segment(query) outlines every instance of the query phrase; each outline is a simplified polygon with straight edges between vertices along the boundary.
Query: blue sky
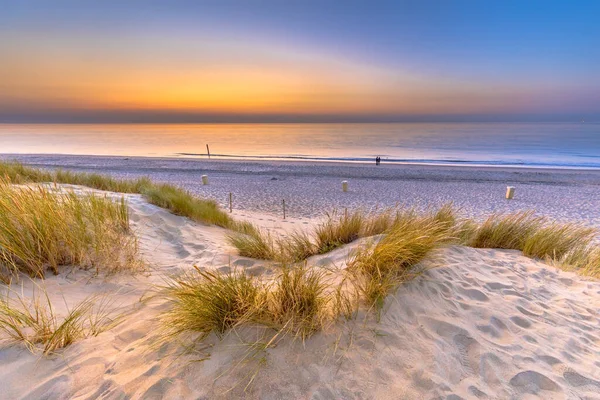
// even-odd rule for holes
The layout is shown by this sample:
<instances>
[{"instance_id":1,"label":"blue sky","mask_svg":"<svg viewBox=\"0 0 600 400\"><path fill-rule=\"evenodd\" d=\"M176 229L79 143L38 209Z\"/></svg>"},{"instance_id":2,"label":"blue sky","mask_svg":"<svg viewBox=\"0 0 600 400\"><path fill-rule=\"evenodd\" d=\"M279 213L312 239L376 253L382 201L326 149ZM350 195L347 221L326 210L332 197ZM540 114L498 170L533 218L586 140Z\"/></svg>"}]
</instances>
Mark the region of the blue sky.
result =
<instances>
[{"instance_id":1,"label":"blue sky","mask_svg":"<svg viewBox=\"0 0 600 400\"><path fill-rule=\"evenodd\" d=\"M0 120L8 121L173 122L210 121L445 120L571 120L599 118L600 109L600 1L254 1L136 1L23 1L0 1L0 51L4 57L0 69Z\"/></svg>"}]
</instances>

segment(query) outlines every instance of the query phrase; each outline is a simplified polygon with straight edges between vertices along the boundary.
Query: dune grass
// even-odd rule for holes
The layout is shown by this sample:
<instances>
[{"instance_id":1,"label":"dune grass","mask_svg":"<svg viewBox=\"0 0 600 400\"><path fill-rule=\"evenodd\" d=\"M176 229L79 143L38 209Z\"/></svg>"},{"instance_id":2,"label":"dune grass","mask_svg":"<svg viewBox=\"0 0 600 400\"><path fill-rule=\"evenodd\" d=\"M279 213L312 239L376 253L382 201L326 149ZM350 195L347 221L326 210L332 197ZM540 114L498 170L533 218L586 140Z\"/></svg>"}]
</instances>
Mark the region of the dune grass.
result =
<instances>
[{"instance_id":1,"label":"dune grass","mask_svg":"<svg viewBox=\"0 0 600 400\"><path fill-rule=\"evenodd\" d=\"M271 289L271 294L268 306L270 310L266 320L271 320L280 326L284 327L304 340L313 333L321 329L327 316L328 305L331 297L327 292L327 286L324 280L324 272L303 266L291 267L285 266Z\"/></svg>"},{"instance_id":2,"label":"dune grass","mask_svg":"<svg viewBox=\"0 0 600 400\"><path fill-rule=\"evenodd\" d=\"M228 241L237 249L240 256L258 259L271 260L278 260L282 258L281 254L276 247L276 243L274 239L268 231L262 230L250 224L251 227L243 232L238 232L234 231L227 236Z\"/></svg>"},{"instance_id":3,"label":"dune grass","mask_svg":"<svg viewBox=\"0 0 600 400\"><path fill-rule=\"evenodd\" d=\"M265 284L240 272L225 275L200 272L194 276L185 276L170 287L168 295L174 305L165 320L171 332L177 334L188 331L200 332L202 338L214 331L219 336L240 325L253 324L276 329L278 335L291 333L303 340L331 323L343 318L348 320L356 317L360 304L366 305L379 319L386 298L404 283L418 276L426 268L422 262L436 248L450 244L467 244L472 246L522 250L526 256L552 260L565 269L573 269L588 275L600 275L600 251L593 242L597 232L582 225L552 223L530 212L522 212L505 215L495 214L481 224L469 219L460 219L451 204L439 208L420 211L413 209L389 209L379 213L366 214L360 211L340 216L332 214L326 222L311 233L296 232L287 237L273 239L268 231L262 231L251 225L246 226L244 233L233 233L240 243L234 243L245 256L280 261L282 271L275 279ZM333 249L347 242L363 236L372 237L371 241L355 249L340 282L330 279L320 270L298 263L324 249Z\"/></svg>"},{"instance_id":4,"label":"dune grass","mask_svg":"<svg viewBox=\"0 0 600 400\"><path fill-rule=\"evenodd\" d=\"M492 248L520 250L526 256L543 260L567 270L573 270L583 275L599 276L598 265L598 248L594 241L598 234L598 230L578 223L562 223L550 221L544 217L538 216L531 211L508 214L495 214L491 216L479 226L475 227L469 222L470 226L465 230L469 231L464 243L469 246L479 248Z\"/></svg>"},{"instance_id":5,"label":"dune grass","mask_svg":"<svg viewBox=\"0 0 600 400\"><path fill-rule=\"evenodd\" d=\"M426 218L439 222L438 227L446 230L456 227L457 219L452 204L447 204L436 210L430 210L423 212L418 212L414 209L389 208L381 211L368 213L362 210L341 213L335 212L327 215L325 221L316 227L313 232L296 231L279 238L273 238L269 232L252 226L244 232L235 232L229 236L230 243L237 248L240 255L253 258L279 261L283 263L294 263L302 261L314 255L327 253L360 238L383 234L399 223Z\"/></svg>"},{"instance_id":6,"label":"dune grass","mask_svg":"<svg viewBox=\"0 0 600 400\"><path fill-rule=\"evenodd\" d=\"M317 254L323 254L341 246L352 242L359 238L362 227L365 220L365 213L360 211L350 213L346 212L339 217L336 212L329 215L324 223L318 226L315 231L315 240Z\"/></svg>"},{"instance_id":7,"label":"dune grass","mask_svg":"<svg viewBox=\"0 0 600 400\"><path fill-rule=\"evenodd\" d=\"M348 265L349 272L354 276L357 285L368 304L378 310L382 308L386 296L401 284L415 276L414 266L420 262L435 248L452 240L451 232L446 224L428 216L416 217L407 214L402 218L397 219L394 224L381 239L377 242L359 249Z\"/></svg>"},{"instance_id":8,"label":"dune grass","mask_svg":"<svg viewBox=\"0 0 600 400\"><path fill-rule=\"evenodd\" d=\"M47 270L58 273L61 266L79 266L83 268L91 268L108 273L138 267L137 244L135 237L129 232L128 210L124 200L116 202L108 198L94 195L79 196L72 192L58 193L46 187L15 187L5 180L0 180L0 280L8 282L20 273L24 273L32 277L44 277Z\"/></svg>"},{"instance_id":9,"label":"dune grass","mask_svg":"<svg viewBox=\"0 0 600 400\"><path fill-rule=\"evenodd\" d=\"M284 237L273 237L269 231L257 227L247 222L245 226L241 226L229 234L227 238L230 244L236 248L240 256L266 260L271 260L283 263L293 263L302 261L311 256L317 254L317 249L311 238L307 233L300 231L295 231Z\"/></svg>"},{"instance_id":10,"label":"dune grass","mask_svg":"<svg viewBox=\"0 0 600 400\"><path fill-rule=\"evenodd\" d=\"M474 235L468 245L477 248L490 248L523 250L526 242L534 233L543 227L544 219L536 215L531 211L526 211L509 214L494 214L488 217L477 229Z\"/></svg>"},{"instance_id":11,"label":"dune grass","mask_svg":"<svg viewBox=\"0 0 600 400\"><path fill-rule=\"evenodd\" d=\"M253 324L304 339L321 329L326 319L332 315L330 304L331 294L327 292L327 286L324 282L324 273L304 267L284 267L272 282L266 283L250 276L241 270L224 274L203 271L199 269L169 281L165 289L165 293L172 306L162 317L164 329L163 338L169 339L184 333L198 333L200 340L213 333L220 339L229 331L243 325Z\"/></svg>"},{"instance_id":12,"label":"dune grass","mask_svg":"<svg viewBox=\"0 0 600 400\"><path fill-rule=\"evenodd\" d=\"M280 261L291 263L296 263L304 260L316 254L317 254L317 247L311 238L309 234L303 231L295 231L283 238L279 238L277 242Z\"/></svg>"},{"instance_id":13,"label":"dune grass","mask_svg":"<svg viewBox=\"0 0 600 400\"><path fill-rule=\"evenodd\" d=\"M359 237L368 237L378 235L383 233L390 229L394 222L397 211L394 207L377 212L377 211L363 215Z\"/></svg>"},{"instance_id":14,"label":"dune grass","mask_svg":"<svg viewBox=\"0 0 600 400\"><path fill-rule=\"evenodd\" d=\"M65 171L64 170L48 171L25 166L17 162L0 161L0 177L16 184L50 182L79 185L85 186L96 189L124 193L139 193L150 203L169 210L175 214L187 217L195 221L233 229L241 227L233 222L228 214L221 210L214 201L196 197L185 190L169 184L162 184L154 183L146 177L129 180L115 179L109 176L92 173Z\"/></svg>"},{"instance_id":15,"label":"dune grass","mask_svg":"<svg viewBox=\"0 0 600 400\"><path fill-rule=\"evenodd\" d=\"M48 295L44 292L36 295L30 301L19 295L11 295L10 291L5 297L0 299L0 331L4 334L0 339L12 343L23 343L32 353L40 350L44 355L48 355L77 341L85 338L95 336L117 325L120 321L120 317L110 317L112 305L107 296L90 296L68 311L63 318L58 316Z\"/></svg>"},{"instance_id":16,"label":"dune grass","mask_svg":"<svg viewBox=\"0 0 600 400\"><path fill-rule=\"evenodd\" d=\"M175 186L168 184L150 184L143 187L140 191L148 202L158 206L169 210L176 215L184 216L196 221L228 228L233 228L232 220L229 215L220 209L216 202L212 200L202 199L194 196L188 192Z\"/></svg>"},{"instance_id":17,"label":"dune grass","mask_svg":"<svg viewBox=\"0 0 600 400\"><path fill-rule=\"evenodd\" d=\"M235 272L228 274L212 273L198 270L170 280L166 289L166 295L173 307L163 316L166 337L173 337L185 332L197 332L202 339L213 332L220 338L229 330L243 323L248 323L256 320L259 312L266 308L266 297L263 286L255 279L242 272Z\"/></svg>"},{"instance_id":18,"label":"dune grass","mask_svg":"<svg viewBox=\"0 0 600 400\"><path fill-rule=\"evenodd\" d=\"M592 242L597 233L595 229L578 224L572 223L566 223L562 224L554 222L543 226L533 231L525 240L522 251L524 255L542 259L546 259L561 260L571 252L580 248L587 248Z\"/></svg>"},{"instance_id":19,"label":"dune grass","mask_svg":"<svg viewBox=\"0 0 600 400\"><path fill-rule=\"evenodd\" d=\"M600 248L596 247L597 248L590 248L586 249L582 252L584 255L579 261L578 263L573 263L577 272L589 276L600 278Z\"/></svg>"}]
</instances>

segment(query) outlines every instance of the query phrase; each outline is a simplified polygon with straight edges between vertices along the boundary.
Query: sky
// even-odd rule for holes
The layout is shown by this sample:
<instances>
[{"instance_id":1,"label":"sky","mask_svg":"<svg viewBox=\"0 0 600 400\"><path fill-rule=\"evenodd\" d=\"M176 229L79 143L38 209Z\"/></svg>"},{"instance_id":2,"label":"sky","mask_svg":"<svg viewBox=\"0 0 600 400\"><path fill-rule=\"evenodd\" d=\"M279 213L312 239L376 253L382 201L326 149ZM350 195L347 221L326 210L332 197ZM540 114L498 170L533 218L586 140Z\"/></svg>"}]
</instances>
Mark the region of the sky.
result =
<instances>
[{"instance_id":1,"label":"sky","mask_svg":"<svg viewBox=\"0 0 600 400\"><path fill-rule=\"evenodd\" d=\"M600 1L509 0L333 1L290 0L190 1L128 1L0 0L0 122L359 122L418 121L572 121L600 119Z\"/></svg>"}]
</instances>

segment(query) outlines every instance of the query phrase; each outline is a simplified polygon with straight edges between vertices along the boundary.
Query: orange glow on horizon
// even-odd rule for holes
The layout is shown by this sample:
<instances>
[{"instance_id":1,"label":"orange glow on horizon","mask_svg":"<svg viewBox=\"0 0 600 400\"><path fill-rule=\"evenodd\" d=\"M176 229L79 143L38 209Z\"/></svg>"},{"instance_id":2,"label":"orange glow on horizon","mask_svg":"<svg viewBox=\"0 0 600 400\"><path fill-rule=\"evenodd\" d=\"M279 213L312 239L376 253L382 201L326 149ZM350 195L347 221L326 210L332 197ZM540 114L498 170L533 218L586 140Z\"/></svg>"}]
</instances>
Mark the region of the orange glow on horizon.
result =
<instances>
[{"instance_id":1,"label":"orange glow on horizon","mask_svg":"<svg viewBox=\"0 0 600 400\"><path fill-rule=\"evenodd\" d=\"M160 42L150 49L132 46L129 52L120 49L116 54L107 49L81 48L76 44L64 45L65 38L56 39L64 46L54 46L51 38L49 43L25 42L18 46L0 45L0 52L11 55L0 65L0 105L7 107L74 110L157 110L185 112L259 114L443 114L509 112L530 104L535 95L516 87L498 86L447 80L441 78L431 79L414 72L408 72L342 60L318 53L306 53L266 46L250 49L233 44L200 43L186 53L181 48L173 49Z\"/></svg>"}]
</instances>

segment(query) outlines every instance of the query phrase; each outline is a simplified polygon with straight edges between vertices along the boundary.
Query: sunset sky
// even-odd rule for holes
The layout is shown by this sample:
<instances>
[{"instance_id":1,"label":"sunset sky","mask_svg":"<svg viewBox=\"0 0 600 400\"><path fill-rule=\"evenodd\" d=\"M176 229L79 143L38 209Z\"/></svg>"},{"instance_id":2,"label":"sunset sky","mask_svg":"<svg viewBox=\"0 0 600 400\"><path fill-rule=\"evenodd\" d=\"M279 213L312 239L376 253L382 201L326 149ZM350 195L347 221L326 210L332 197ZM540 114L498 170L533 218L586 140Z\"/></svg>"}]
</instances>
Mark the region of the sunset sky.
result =
<instances>
[{"instance_id":1,"label":"sunset sky","mask_svg":"<svg viewBox=\"0 0 600 400\"><path fill-rule=\"evenodd\" d=\"M336 1L93 1L0 1L0 122L163 122L312 121L575 120L600 117L600 2L594 1Z\"/></svg>"}]
</instances>

